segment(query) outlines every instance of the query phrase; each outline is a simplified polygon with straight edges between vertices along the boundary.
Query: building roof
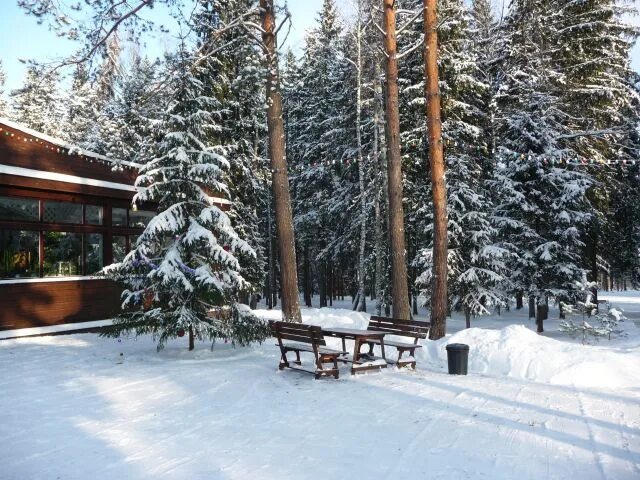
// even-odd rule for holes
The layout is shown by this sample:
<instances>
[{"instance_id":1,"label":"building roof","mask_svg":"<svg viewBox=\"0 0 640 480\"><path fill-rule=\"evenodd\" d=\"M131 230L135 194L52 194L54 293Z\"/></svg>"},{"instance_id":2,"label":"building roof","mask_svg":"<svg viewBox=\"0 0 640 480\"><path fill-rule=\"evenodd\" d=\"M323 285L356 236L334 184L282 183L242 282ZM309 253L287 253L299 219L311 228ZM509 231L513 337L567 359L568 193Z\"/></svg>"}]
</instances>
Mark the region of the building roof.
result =
<instances>
[{"instance_id":1,"label":"building roof","mask_svg":"<svg viewBox=\"0 0 640 480\"><path fill-rule=\"evenodd\" d=\"M29 140L36 139L67 151L67 153L102 161L104 162L129 168L139 169L140 165L136 163L127 161L123 161L105 156L82 148L59 139L34 130L3 117L0 117L0 132L2 132L3 126L21 132L25 135L25 141L31 136Z\"/></svg>"}]
</instances>

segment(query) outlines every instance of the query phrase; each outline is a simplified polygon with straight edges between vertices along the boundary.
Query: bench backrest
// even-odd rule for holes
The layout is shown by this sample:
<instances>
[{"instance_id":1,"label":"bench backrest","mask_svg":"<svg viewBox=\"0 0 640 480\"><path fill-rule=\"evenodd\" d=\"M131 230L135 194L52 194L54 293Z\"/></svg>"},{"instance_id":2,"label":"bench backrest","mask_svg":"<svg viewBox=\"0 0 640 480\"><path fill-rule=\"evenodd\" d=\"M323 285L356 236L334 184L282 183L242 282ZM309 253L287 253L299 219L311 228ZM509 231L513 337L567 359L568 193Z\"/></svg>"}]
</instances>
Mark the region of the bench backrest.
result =
<instances>
[{"instance_id":1,"label":"bench backrest","mask_svg":"<svg viewBox=\"0 0 640 480\"><path fill-rule=\"evenodd\" d=\"M404 336L414 338L417 343L418 339L426 339L431 325L429 322L425 322L412 320L405 320L376 316L371 316L368 325L367 329L372 330L385 332L390 335Z\"/></svg>"},{"instance_id":2,"label":"bench backrest","mask_svg":"<svg viewBox=\"0 0 640 480\"><path fill-rule=\"evenodd\" d=\"M271 321L270 323L273 335L275 337L280 341L283 340L289 340L301 343L306 343L320 345L326 345L321 327L307 324L278 321Z\"/></svg>"}]
</instances>

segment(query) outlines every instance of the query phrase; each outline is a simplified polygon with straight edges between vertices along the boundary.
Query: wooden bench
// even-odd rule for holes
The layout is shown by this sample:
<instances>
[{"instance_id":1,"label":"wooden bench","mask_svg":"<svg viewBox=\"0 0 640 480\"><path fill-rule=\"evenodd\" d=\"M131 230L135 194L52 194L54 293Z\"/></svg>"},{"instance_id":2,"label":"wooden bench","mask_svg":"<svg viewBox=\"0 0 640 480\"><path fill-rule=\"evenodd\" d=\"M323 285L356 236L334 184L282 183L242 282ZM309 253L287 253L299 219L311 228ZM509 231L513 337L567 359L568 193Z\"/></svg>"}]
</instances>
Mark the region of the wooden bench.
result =
<instances>
[{"instance_id":1,"label":"wooden bench","mask_svg":"<svg viewBox=\"0 0 640 480\"><path fill-rule=\"evenodd\" d=\"M348 354L346 352L327 348L322 331L321 327L297 323L284 322L280 321L276 322L270 322L273 335L277 340L281 353L281 359L279 365L279 369L290 368L296 370L314 374L316 379L318 379L323 376L329 376L333 375L336 379L339 377L338 364L338 357ZM296 356L296 360L291 362L298 366L302 365L300 354L302 352L313 353L316 367L313 371L292 367L287 357L287 352L295 352ZM325 363L333 364L333 368L324 368Z\"/></svg>"},{"instance_id":2,"label":"wooden bench","mask_svg":"<svg viewBox=\"0 0 640 480\"><path fill-rule=\"evenodd\" d=\"M368 325L367 329L371 330L384 332L388 335L399 337L406 337L412 340L406 342L393 340L386 335L383 346L396 348L398 352L398 358L394 365L401 367L409 365L414 369L416 365L415 356L415 350L423 347L418 344L418 339L427 339L431 324L428 322L396 319L376 316L371 316ZM366 342L369 344L369 355L373 355L373 349L375 344L380 344L379 339ZM403 359L402 357L405 352L409 353L408 357Z\"/></svg>"}]
</instances>

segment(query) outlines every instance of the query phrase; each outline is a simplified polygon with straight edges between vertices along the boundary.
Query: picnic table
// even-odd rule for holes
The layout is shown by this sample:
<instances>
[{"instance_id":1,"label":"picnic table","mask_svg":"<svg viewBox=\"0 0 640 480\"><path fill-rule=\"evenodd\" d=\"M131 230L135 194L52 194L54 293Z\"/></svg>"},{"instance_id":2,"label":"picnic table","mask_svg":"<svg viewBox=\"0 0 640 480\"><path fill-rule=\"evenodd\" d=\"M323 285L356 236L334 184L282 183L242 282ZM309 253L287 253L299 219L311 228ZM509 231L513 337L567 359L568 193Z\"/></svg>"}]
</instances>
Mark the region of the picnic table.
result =
<instances>
[{"instance_id":1,"label":"picnic table","mask_svg":"<svg viewBox=\"0 0 640 480\"><path fill-rule=\"evenodd\" d=\"M388 367L385 355L384 338L386 332L380 331L331 327L327 328L322 328L323 335L342 339L342 350L346 352L346 347L345 340L354 340L354 352L351 359L352 365L351 373L354 374L361 371L384 368ZM361 346L368 343L370 341L375 341L380 347L382 356L378 357L368 354L362 354L360 351ZM345 357L340 361L347 362Z\"/></svg>"}]
</instances>

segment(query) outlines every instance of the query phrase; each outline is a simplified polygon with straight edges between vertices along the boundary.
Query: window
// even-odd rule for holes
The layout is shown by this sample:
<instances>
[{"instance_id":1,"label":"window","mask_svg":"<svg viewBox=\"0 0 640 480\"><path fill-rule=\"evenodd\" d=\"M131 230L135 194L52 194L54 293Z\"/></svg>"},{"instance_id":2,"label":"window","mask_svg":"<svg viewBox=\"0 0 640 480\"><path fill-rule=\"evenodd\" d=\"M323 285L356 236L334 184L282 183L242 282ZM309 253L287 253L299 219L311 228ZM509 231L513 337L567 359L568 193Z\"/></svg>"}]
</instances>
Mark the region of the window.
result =
<instances>
[{"instance_id":1,"label":"window","mask_svg":"<svg viewBox=\"0 0 640 480\"><path fill-rule=\"evenodd\" d=\"M39 233L31 231L18 231L0 230L0 278L26 278L39 276Z\"/></svg>"},{"instance_id":2,"label":"window","mask_svg":"<svg viewBox=\"0 0 640 480\"><path fill-rule=\"evenodd\" d=\"M114 207L112 210L112 226L120 226L127 227L127 208L120 208Z\"/></svg>"},{"instance_id":3,"label":"window","mask_svg":"<svg viewBox=\"0 0 640 480\"><path fill-rule=\"evenodd\" d=\"M129 210L129 227L136 227L145 228L148 224L151 219L155 216L155 212L149 211L137 211Z\"/></svg>"},{"instance_id":4,"label":"window","mask_svg":"<svg viewBox=\"0 0 640 480\"><path fill-rule=\"evenodd\" d=\"M103 225L103 209L101 206L89 205L85 205L85 223L91 225Z\"/></svg>"},{"instance_id":5,"label":"window","mask_svg":"<svg viewBox=\"0 0 640 480\"><path fill-rule=\"evenodd\" d=\"M85 273L87 275L93 275L99 272L103 267L103 234L86 234L85 237L86 264Z\"/></svg>"},{"instance_id":6,"label":"window","mask_svg":"<svg viewBox=\"0 0 640 480\"><path fill-rule=\"evenodd\" d=\"M82 234L78 234L69 232L44 232L43 236L44 240L44 248L43 271L45 277L58 276L73 276L82 274Z\"/></svg>"},{"instance_id":7,"label":"window","mask_svg":"<svg viewBox=\"0 0 640 480\"><path fill-rule=\"evenodd\" d=\"M0 196L0 218L8 220L37 221L39 220L39 201L34 199L29 199L14 197L4 197Z\"/></svg>"},{"instance_id":8,"label":"window","mask_svg":"<svg viewBox=\"0 0 640 480\"><path fill-rule=\"evenodd\" d=\"M113 262L115 263L122 262L127 252L127 236L122 236L114 235L112 238L112 242Z\"/></svg>"},{"instance_id":9,"label":"window","mask_svg":"<svg viewBox=\"0 0 640 480\"><path fill-rule=\"evenodd\" d=\"M45 201L44 205L44 221L50 223L57 223L80 224L82 223L82 205L68 202L49 201Z\"/></svg>"}]
</instances>

